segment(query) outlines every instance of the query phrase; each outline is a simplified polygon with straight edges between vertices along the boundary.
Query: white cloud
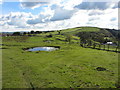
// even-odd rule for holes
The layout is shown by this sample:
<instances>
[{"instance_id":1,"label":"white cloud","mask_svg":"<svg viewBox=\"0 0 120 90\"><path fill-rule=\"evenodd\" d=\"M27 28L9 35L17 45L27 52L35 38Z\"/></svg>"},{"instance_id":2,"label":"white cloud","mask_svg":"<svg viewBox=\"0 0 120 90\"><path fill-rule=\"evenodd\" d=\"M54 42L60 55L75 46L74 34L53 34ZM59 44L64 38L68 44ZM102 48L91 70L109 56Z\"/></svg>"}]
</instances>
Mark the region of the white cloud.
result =
<instances>
[{"instance_id":1,"label":"white cloud","mask_svg":"<svg viewBox=\"0 0 120 90\"><path fill-rule=\"evenodd\" d=\"M2 4L2 0L0 0L0 4Z\"/></svg>"},{"instance_id":2,"label":"white cloud","mask_svg":"<svg viewBox=\"0 0 120 90\"><path fill-rule=\"evenodd\" d=\"M103 11L103 14L93 15L94 16L89 16L89 20L88 24L92 26L95 26L109 28L116 28L117 30L118 26L118 9L107 9ZM114 19L114 20L111 19L115 18Z\"/></svg>"},{"instance_id":3,"label":"white cloud","mask_svg":"<svg viewBox=\"0 0 120 90\"><path fill-rule=\"evenodd\" d=\"M2 28L9 29L13 28L11 29L15 28L13 29L18 28L22 28L20 29L24 28L27 28L28 26L26 23L26 21L32 17L33 17L31 13L18 12L14 13L11 12L10 14L2 16L1 18L0 16L0 26L2 26Z\"/></svg>"},{"instance_id":4,"label":"white cloud","mask_svg":"<svg viewBox=\"0 0 120 90\"><path fill-rule=\"evenodd\" d=\"M57 30L62 29L75 27L82 26L94 26L104 28L113 28L111 29L116 28L117 30L118 26L118 12L117 8L115 9L109 9L103 10L101 13L103 14L96 14L90 15L90 13L92 13L101 12L98 10L88 10L90 11L86 10L80 10L74 13L72 17L69 18L71 19L66 19L58 21L45 21L44 24L42 20L46 20L47 17L52 18L51 16L53 16L52 14L48 16L47 15L49 14L45 13L42 13L44 17L41 17L41 19L40 19L40 15L33 15L30 13L12 13L8 15L4 16L0 18L0 25L3 26L4 29L7 30L9 29L22 31L34 29L32 30ZM33 20L39 20L37 19L38 17L42 23L41 22L34 24L35 21L32 21ZM27 22L31 20L31 25L30 23Z\"/></svg>"},{"instance_id":5,"label":"white cloud","mask_svg":"<svg viewBox=\"0 0 120 90\"><path fill-rule=\"evenodd\" d=\"M32 8L32 9L40 7L40 6L50 4L52 0L20 0L21 4L22 7L25 8Z\"/></svg>"},{"instance_id":6,"label":"white cloud","mask_svg":"<svg viewBox=\"0 0 120 90\"><path fill-rule=\"evenodd\" d=\"M51 17L53 17L54 12L53 9L52 11L50 7L46 7L46 9L45 7L43 12L40 12L40 14L36 16L35 16L27 21L27 24L32 24L30 25L35 24L44 23L50 21Z\"/></svg>"},{"instance_id":7,"label":"white cloud","mask_svg":"<svg viewBox=\"0 0 120 90\"><path fill-rule=\"evenodd\" d=\"M115 2L81 2L83 3L80 3L74 7L76 8L83 9L87 10L96 9L104 10L110 8L117 8L118 7L117 4L119 3Z\"/></svg>"},{"instance_id":8,"label":"white cloud","mask_svg":"<svg viewBox=\"0 0 120 90\"><path fill-rule=\"evenodd\" d=\"M63 0L61 4L58 5L61 6L65 9L69 10L73 10L75 6L80 4L80 2L81 4L83 0L64 0L64 2Z\"/></svg>"},{"instance_id":9,"label":"white cloud","mask_svg":"<svg viewBox=\"0 0 120 90\"><path fill-rule=\"evenodd\" d=\"M17 12L12 13L12 11L10 14L2 16L0 16L0 26L2 26L3 30L17 30L22 31L34 29L35 30L52 30L69 28L81 26L92 26L108 28L118 28L118 10L117 8L113 8L115 5L115 3L107 3L108 7L105 6L104 9L100 4L99 8L93 9L94 8L88 9L74 8L77 6L83 1L81 0L75 0L77 1L69 0L46 0L46 4L49 4L48 7L44 7L42 12L41 12L37 15L32 15L31 13ZM23 5L24 9L25 7L34 8L42 4L42 5L46 5L42 3L40 3L44 1L42 0L38 0L41 2L39 3L30 3ZM90 6L93 7L95 6ZM98 9L101 8L103 9ZM25 0L23 1L25 2ZM27 1L29 0L26 0Z\"/></svg>"},{"instance_id":10,"label":"white cloud","mask_svg":"<svg viewBox=\"0 0 120 90\"><path fill-rule=\"evenodd\" d=\"M49 22L53 21L57 21L61 20L70 19L75 12L77 12L76 8L75 10L67 10L61 7L57 6L55 7L57 8L53 9L49 6L49 7L44 8L44 12L40 12L40 14L39 15L35 17L30 19L30 20L27 21L28 24L35 24Z\"/></svg>"},{"instance_id":11,"label":"white cloud","mask_svg":"<svg viewBox=\"0 0 120 90\"><path fill-rule=\"evenodd\" d=\"M57 21L55 22L54 23L54 28L58 29L63 28L69 28L83 26L92 26L104 28L112 28L110 29L116 28L117 30L118 26L118 10L116 9L107 9L103 11L103 14L101 11L102 14L97 14L90 16L89 14L93 12L94 12L94 10L88 10L90 11L86 10L80 10L73 15L70 19L66 20L59 21L59 25ZM99 10L97 11L96 9L95 12L101 12ZM114 17L114 20L111 21L111 19L113 19ZM56 24L56 28L55 26Z\"/></svg>"},{"instance_id":12,"label":"white cloud","mask_svg":"<svg viewBox=\"0 0 120 90\"><path fill-rule=\"evenodd\" d=\"M20 0L21 4L22 7L25 8L33 8L31 9L37 8L43 5L49 5L47 6L57 5L61 7L64 7L64 9L73 10L74 8L74 6L78 5L84 0Z\"/></svg>"},{"instance_id":13,"label":"white cloud","mask_svg":"<svg viewBox=\"0 0 120 90\"><path fill-rule=\"evenodd\" d=\"M54 10L54 14L52 18L51 17L51 21L55 21L60 20L70 19L72 16L77 10L76 9L74 10L70 10L64 9L60 7L58 7Z\"/></svg>"},{"instance_id":14,"label":"white cloud","mask_svg":"<svg viewBox=\"0 0 120 90\"><path fill-rule=\"evenodd\" d=\"M60 3L64 0L20 0L21 4L22 7L25 8L30 8L34 9L44 5L49 5L49 6L54 4L59 5L60 5Z\"/></svg>"}]
</instances>

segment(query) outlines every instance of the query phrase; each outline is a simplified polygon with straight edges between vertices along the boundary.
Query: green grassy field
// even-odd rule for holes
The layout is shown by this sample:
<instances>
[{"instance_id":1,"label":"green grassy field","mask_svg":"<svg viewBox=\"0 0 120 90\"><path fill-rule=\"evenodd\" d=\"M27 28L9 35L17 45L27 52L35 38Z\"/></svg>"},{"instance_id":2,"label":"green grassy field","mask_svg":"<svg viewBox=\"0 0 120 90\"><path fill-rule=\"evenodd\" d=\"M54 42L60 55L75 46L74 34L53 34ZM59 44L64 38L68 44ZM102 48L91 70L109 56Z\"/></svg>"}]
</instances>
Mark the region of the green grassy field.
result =
<instances>
[{"instance_id":1,"label":"green grassy field","mask_svg":"<svg viewBox=\"0 0 120 90\"><path fill-rule=\"evenodd\" d=\"M53 32L53 37L49 38L45 38L46 34L43 34L38 37L39 36L30 37L23 41L19 41L21 37L3 37L2 56L2 69L3 79L2 84L3 82L3 88L72 88L116 88L116 86L118 79L118 53L99 50L87 48L84 48L79 45L79 37L73 36L72 43L70 44L64 40L67 38L63 35L57 35L57 32ZM35 47L38 46L60 46L60 50L52 51L46 52L48 51L41 51L31 52L23 50L23 48ZM95 68L102 67L106 69L105 71L99 71ZM66 30L62 32L60 33L65 33L68 31ZM12 38L17 38L16 40ZM98 31L98 29L95 30Z\"/></svg>"}]
</instances>

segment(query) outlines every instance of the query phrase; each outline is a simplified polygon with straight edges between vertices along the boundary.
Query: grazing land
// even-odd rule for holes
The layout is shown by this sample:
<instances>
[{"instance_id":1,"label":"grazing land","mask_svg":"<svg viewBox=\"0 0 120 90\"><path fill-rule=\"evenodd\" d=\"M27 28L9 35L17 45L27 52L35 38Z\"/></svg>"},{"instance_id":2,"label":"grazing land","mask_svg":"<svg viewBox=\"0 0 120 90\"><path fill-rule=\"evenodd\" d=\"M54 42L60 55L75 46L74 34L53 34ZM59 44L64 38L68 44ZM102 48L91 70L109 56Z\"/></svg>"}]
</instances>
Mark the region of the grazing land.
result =
<instances>
[{"instance_id":1,"label":"grazing land","mask_svg":"<svg viewBox=\"0 0 120 90\"><path fill-rule=\"evenodd\" d=\"M25 33L25 35L19 36L12 36L2 37L3 42L1 47L2 51L2 56L3 88L116 88L119 86L118 83L118 57L119 53L110 51L111 50L113 50L119 51L117 46L115 48L110 46L108 51L102 49L105 49L101 46L101 50L91 48L92 46L88 48L80 45L81 41L85 46L89 46L87 42L82 42L85 40L89 41L90 40L86 37L84 36L95 35L94 37L98 37L99 38L94 38L92 37L90 41L94 43L101 43L108 42L105 40L112 41L115 45L118 45L117 40L117 38L108 30L103 30L99 28L93 27L77 27L79 28L75 28L58 31L48 32L44 32L35 34L33 33L29 34ZM38 51L32 52L24 50L27 48L34 47L39 47L41 46L59 46L60 48L59 50L51 51ZM106 47L107 50L108 48L108 47Z\"/></svg>"}]
</instances>

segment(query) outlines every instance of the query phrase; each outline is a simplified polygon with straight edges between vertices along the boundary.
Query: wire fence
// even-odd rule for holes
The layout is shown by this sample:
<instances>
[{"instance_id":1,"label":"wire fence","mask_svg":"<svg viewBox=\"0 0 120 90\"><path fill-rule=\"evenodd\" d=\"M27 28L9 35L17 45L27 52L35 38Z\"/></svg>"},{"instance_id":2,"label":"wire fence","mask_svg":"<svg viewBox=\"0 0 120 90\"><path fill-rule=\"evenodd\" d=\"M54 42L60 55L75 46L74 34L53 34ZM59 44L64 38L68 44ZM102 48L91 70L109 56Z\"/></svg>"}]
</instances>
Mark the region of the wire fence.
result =
<instances>
[{"instance_id":1,"label":"wire fence","mask_svg":"<svg viewBox=\"0 0 120 90\"><path fill-rule=\"evenodd\" d=\"M89 44L81 43L80 45L85 48L89 48L101 50L115 52L120 53L120 46L119 45L111 44L103 44L93 43Z\"/></svg>"}]
</instances>

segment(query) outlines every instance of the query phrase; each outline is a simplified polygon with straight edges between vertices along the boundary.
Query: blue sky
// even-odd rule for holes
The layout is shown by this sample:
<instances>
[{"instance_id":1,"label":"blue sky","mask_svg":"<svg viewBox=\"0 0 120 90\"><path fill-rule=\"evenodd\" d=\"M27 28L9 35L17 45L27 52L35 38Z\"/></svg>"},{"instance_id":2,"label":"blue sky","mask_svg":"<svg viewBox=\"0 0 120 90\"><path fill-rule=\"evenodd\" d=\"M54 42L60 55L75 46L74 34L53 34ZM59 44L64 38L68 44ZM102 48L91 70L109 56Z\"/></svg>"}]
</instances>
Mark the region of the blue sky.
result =
<instances>
[{"instance_id":1,"label":"blue sky","mask_svg":"<svg viewBox=\"0 0 120 90\"><path fill-rule=\"evenodd\" d=\"M1 26L0 30L5 31L29 31L32 29L36 31L37 30L58 30L63 29L76 27L81 26L91 26L95 27L97 26L103 28L118 28L118 2L110 2L103 0L105 2L96 2L96 0L92 0L92 2L88 2L87 0L33 0L31 3L30 0L22 0L14 2L13 2L10 0L9 1L9 3L8 0L7 1L0 4L0 11L1 9L2 13L0 13L0 26Z\"/></svg>"},{"instance_id":2,"label":"blue sky","mask_svg":"<svg viewBox=\"0 0 120 90\"><path fill-rule=\"evenodd\" d=\"M29 8L25 8L21 7L21 3L19 2L5 2L2 4L0 4L0 7L2 7L2 13L3 15L8 14L11 12L24 12L29 13L29 12L35 15L39 14L42 10L43 12L43 8L48 6L45 5L45 6L38 7L40 8L33 9Z\"/></svg>"}]
</instances>

